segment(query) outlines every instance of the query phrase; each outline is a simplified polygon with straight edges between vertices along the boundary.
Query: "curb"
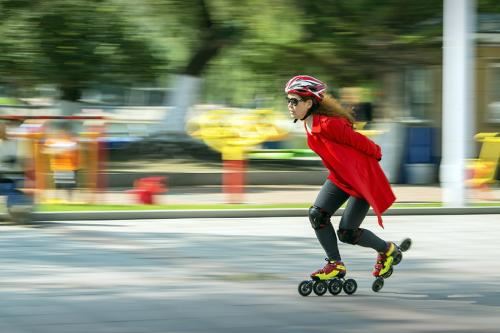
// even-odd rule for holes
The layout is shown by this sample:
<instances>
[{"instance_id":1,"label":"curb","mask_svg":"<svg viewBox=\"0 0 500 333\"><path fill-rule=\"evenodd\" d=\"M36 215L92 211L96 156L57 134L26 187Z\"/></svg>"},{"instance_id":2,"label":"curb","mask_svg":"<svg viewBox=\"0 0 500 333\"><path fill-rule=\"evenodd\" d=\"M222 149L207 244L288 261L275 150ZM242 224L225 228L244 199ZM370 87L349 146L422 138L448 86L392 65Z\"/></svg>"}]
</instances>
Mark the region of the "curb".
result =
<instances>
[{"instance_id":1,"label":"curb","mask_svg":"<svg viewBox=\"0 0 500 333\"><path fill-rule=\"evenodd\" d=\"M155 219L214 218L246 218L269 217L306 217L308 213L308 209L302 208L292 208L288 209L237 209L215 210L156 210L134 211L99 211L77 212L52 212L34 213L33 218L34 221L67 221L90 220L132 220ZM387 211L383 216L412 215L460 215L483 214L500 214L500 206L496 207L466 207L450 208L444 207L422 208L395 208ZM340 208L335 214L337 216L342 215L344 209ZM373 216L374 212L370 209L368 215Z\"/></svg>"}]
</instances>

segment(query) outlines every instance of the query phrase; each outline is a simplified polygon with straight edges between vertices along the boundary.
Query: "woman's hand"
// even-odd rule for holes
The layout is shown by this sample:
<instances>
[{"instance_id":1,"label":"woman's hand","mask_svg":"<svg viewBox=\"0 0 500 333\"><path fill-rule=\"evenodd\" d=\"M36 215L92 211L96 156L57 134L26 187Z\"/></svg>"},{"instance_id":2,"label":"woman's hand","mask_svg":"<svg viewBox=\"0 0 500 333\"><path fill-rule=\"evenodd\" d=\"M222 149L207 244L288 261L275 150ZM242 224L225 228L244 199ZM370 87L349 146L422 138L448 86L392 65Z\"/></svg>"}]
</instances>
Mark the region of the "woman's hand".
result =
<instances>
[{"instance_id":1,"label":"woman's hand","mask_svg":"<svg viewBox=\"0 0 500 333\"><path fill-rule=\"evenodd\" d=\"M379 161L380 162L382 158L382 153L381 148L380 146L376 144L376 157L377 161Z\"/></svg>"}]
</instances>

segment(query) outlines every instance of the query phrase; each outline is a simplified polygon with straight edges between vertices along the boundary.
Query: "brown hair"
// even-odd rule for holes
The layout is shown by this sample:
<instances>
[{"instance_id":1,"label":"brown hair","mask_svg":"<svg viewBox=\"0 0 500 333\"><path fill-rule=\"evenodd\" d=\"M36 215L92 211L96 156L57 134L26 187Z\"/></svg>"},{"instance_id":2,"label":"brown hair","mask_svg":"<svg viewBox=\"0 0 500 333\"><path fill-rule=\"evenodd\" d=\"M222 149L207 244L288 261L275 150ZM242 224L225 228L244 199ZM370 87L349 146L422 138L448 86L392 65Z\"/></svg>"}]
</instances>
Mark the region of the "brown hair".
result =
<instances>
[{"instance_id":1,"label":"brown hair","mask_svg":"<svg viewBox=\"0 0 500 333\"><path fill-rule=\"evenodd\" d=\"M315 109L314 109L313 113L321 114L328 116L336 116L345 118L349 120L353 124L355 121L354 114L352 110L344 108L332 95L326 94L323 99Z\"/></svg>"}]
</instances>

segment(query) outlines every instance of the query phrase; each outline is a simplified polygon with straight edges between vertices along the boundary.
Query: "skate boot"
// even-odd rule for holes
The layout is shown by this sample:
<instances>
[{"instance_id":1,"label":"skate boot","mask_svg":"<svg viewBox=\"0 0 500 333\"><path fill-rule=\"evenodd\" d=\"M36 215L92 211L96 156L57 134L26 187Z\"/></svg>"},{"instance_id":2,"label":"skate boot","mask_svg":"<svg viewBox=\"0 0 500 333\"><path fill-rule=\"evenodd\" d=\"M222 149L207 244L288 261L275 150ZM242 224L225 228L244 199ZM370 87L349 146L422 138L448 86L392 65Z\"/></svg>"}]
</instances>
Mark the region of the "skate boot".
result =
<instances>
[{"instance_id":1,"label":"skate boot","mask_svg":"<svg viewBox=\"0 0 500 333\"><path fill-rule=\"evenodd\" d=\"M389 277L392 273L392 267L395 263L393 262L399 263L401 256L401 251L395 243L390 242L388 248L385 252L381 252L378 254L377 261L375 265L372 273L375 278L381 276L385 278Z\"/></svg>"},{"instance_id":2,"label":"skate boot","mask_svg":"<svg viewBox=\"0 0 500 333\"><path fill-rule=\"evenodd\" d=\"M325 259L327 263L324 267L314 272L309 276L315 281L326 280L330 280L337 277L342 279L346 273L346 269L342 261L332 261Z\"/></svg>"},{"instance_id":3,"label":"skate boot","mask_svg":"<svg viewBox=\"0 0 500 333\"><path fill-rule=\"evenodd\" d=\"M384 283L384 279L388 278L392 275L393 271L393 266L398 265L401 261L403 257L402 252L406 251L410 248L412 243L411 239L408 238L403 240L399 246L392 242L390 242L386 251L378 254L377 261L374 267L372 274L376 279L372 286L372 290L376 292L380 291L383 287Z\"/></svg>"},{"instance_id":4,"label":"skate boot","mask_svg":"<svg viewBox=\"0 0 500 333\"><path fill-rule=\"evenodd\" d=\"M346 269L342 261L333 261L326 259L327 263L324 267L310 274L311 280L302 281L299 285L299 293L303 296L308 296L313 290L316 295L321 296L325 294L327 290L334 295L338 295L343 289L346 294L352 294L356 291L357 287L356 281L352 279L344 280L346 273Z\"/></svg>"}]
</instances>

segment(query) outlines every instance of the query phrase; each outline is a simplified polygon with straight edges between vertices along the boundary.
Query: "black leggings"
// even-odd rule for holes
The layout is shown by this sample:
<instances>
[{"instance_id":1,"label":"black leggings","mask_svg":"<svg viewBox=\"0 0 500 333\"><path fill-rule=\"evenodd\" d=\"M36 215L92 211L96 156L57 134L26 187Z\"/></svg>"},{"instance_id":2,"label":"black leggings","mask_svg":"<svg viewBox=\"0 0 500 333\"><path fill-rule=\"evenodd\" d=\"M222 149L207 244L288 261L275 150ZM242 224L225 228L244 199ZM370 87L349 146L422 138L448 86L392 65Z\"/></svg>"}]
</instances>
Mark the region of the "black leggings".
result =
<instances>
[{"instance_id":1,"label":"black leggings","mask_svg":"<svg viewBox=\"0 0 500 333\"><path fill-rule=\"evenodd\" d=\"M341 218L339 225L339 229L350 230L354 231L358 230L366 215L370 207L367 201L363 199L352 197L332 183L330 180L326 180L319 193L314 203L315 206L332 215L347 201L347 205ZM325 251L328 259L339 261L341 260L337 242L337 236L331 222L322 227L322 228L315 230L317 238ZM366 229L361 229L356 245L372 248L379 252L385 251L387 247L387 243L378 237L372 232Z\"/></svg>"}]
</instances>

